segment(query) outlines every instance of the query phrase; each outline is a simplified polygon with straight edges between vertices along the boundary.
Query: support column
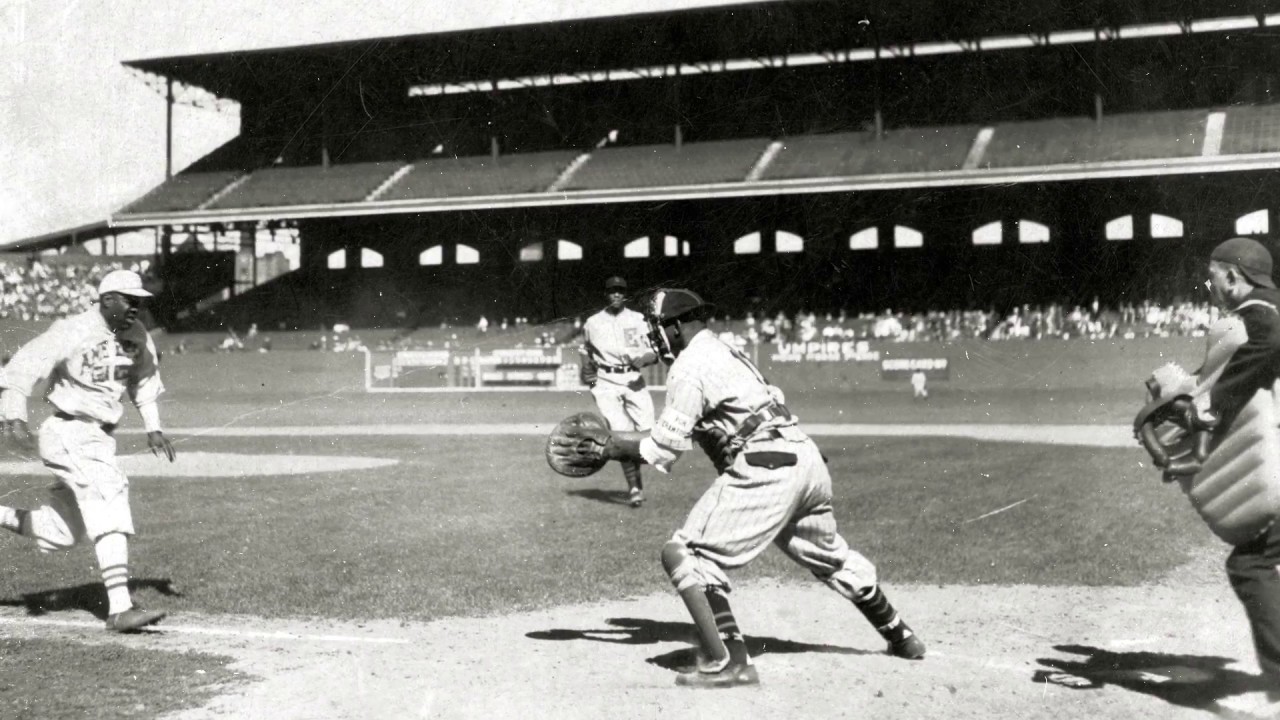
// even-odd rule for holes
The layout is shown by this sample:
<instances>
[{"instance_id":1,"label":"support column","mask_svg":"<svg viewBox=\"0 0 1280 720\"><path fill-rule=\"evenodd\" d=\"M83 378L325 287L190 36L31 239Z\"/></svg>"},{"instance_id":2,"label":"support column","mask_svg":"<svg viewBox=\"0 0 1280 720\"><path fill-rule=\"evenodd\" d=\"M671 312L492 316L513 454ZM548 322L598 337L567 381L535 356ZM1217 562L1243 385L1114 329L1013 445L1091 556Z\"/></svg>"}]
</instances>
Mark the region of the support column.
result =
<instances>
[{"instance_id":1,"label":"support column","mask_svg":"<svg viewBox=\"0 0 1280 720\"><path fill-rule=\"evenodd\" d=\"M174 95L174 82L172 78L167 78L166 109L166 180L172 179L173 174L173 109L175 100Z\"/></svg>"}]
</instances>

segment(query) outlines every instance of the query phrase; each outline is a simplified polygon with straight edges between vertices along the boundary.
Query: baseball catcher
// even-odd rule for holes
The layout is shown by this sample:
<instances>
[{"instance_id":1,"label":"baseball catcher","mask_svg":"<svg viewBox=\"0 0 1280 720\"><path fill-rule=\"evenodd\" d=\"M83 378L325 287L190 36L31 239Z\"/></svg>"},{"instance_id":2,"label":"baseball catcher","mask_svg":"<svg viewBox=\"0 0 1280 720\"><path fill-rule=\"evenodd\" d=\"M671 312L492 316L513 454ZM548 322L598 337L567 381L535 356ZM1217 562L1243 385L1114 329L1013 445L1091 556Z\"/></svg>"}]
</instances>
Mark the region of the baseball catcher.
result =
<instances>
[{"instance_id":1,"label":"baseball catcher","mask_svg":"<svg viewBox=\"0 0 1280 720\"><path fill-rule=\"evenodd\" d=\"M709 455L719 475L692 508L682 527L664 545L660 553L663 568L694 622L699 641L694 664L675 678L678 685L709 688L758 684L759 679L728 599L732 587L727 571L743 567L772 544L858 609L886 641L888 653L903 659L923 658L926 645L901 618L878 581L876 568L866 557L850 548L839 532L832 510L832 481L821 452L785 404L781 390L768 383L748 357L719 339L707 326L711 307L690 290L670 289L657 291L648 306L649 341L655 355L670 366L666 404L651 432L604 432L579 415L568 419L548 439L548 458L553 468L566 467L570 474L594 472L603 459L643 462L666 474L683 453L698 445Z\"/></svg>"},{"instance_id":2,"label":"baseball catcher","mask_svg":"<svg viewBox=\"0 0 1280 720\"><path fill-rule=\"evenodd\" d=\"M1280 392L1280 295L1271 276L1273 258L1264 245L1250 238L1231 238L1219 244L1210 255L1207 284L1213 304L1225 313L1210 329L1205 361L1194 376L1163 367L1147 383L1154 400L1135 418L1135 432L1167 479L1176 481L1213 534L1234 547L1226 562L1227 576L1248 617L1264 683L1270 689L1268 717L1280 708L1280 587L1275 569L1280 566L1280 456L1277 403Z\"/></svg>"}]
</instances>

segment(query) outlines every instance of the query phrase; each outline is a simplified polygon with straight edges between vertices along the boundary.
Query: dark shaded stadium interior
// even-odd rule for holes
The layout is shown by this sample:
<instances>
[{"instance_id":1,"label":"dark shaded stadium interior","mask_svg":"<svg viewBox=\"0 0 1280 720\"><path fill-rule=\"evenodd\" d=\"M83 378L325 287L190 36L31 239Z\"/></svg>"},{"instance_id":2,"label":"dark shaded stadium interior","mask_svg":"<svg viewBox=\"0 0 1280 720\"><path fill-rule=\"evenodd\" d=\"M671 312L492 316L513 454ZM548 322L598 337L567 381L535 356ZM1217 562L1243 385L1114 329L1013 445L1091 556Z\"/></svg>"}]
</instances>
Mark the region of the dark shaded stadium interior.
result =
<instances>
[{"instance_id":1,"label":"dark shaded stadium interior","mask_svg":"<svg viewBox=\"0 0 1280 720\"><path fill-rule=\"evenodd\" d=\"M818 136L909 147L916 127L968 138L982 124L1023 123L1028 146L993 144L992 153L1043 161L1068 141L1088 145L1090 131L1104 139L1112 117L1125 116L1137 137L1164 122L1200 122L1212 108L1258 113L1260 130L1227 134L1242 152L1259 152L1255 136L1275 137L1267 109L1279 87L1280 47L1267 32L1213 33L845 63L411 98L408 88L419 84L867 47L1094 27L1100 34L1119 24L1255 14L1280 7L1280 3L1130 2L1017 3L843 2L812 0L238 53L130 62L135 68L188 82L241 103L242 135L183 172L193 185L177 187L178 203L199 203L239 174L256 171L237 192L243 197L273 177L288 194L290 173L322 168L335 182L310 201L356 202L339 178L375 184L393 168L412 162L491 192L545 192L548 172L584 150L623 159L628 148L663 146L710 166L720 158L734 170L772 139L793 140L797 149ZM203 314L166 317L173 326L214 327L222 323L401 325L471 322L477 317L527 316L536 321L574 314L599 303L598 285L608 274L626 274L638 288L675 283L695 287L734 312L757 311L994 308L1052 302L1171 300L1195 293L1208 247L1229 234L1240 215L1276 205L1271 172L1235 173L927 189L447 212L297 220L303 244L303 267ZM689 256L623 259L623 245L645 235L689 242ZM1186 230L1178 239L1152 239L1144 222L1152 212L1180 219ZM1022 218L1050 227L1048 244L1020 244L1012 228ZM992 220L1006 223L1002 245L975 247L971 232ZM1105 241L1105 222L1133 214L1134 240ZM773 253L773 231L793 232L806 240L803 253ZM924 234L923 248L894 249L891 232L901 224ZM881 232L878 250L849 250L849 236L871 226ZM733 240L762 231L761 254L734 255ZM382 268L360 268L350 260L359 248L375 249L386 260ZM583 247L582 260L558 260L553 248L563 238ZM480 252L478 264L458 265L451 253L459 242ZM417 254L435 244L443 247L443 264L423 268ZM887 171L854 155L845 165L852 173ZM326 257L348 247L348 269L328 270ZM227 195L212 207L272 206ZM520 261L520 250L542 242L542 261ZM495 175L530 184L525 191L492 184ZM626 185L626 177L606 175L592 187ZM596 151L612 130L618 139ZM1193 148L1154 157L1194 154Z\"/></svg>"},{"instance_id":2,"label":"dark shaded stadium interior","mask_svg":"<svg viewBox=\"0 0 1280 720\"><path fill-rule=\"evenodd\" d=\"M964 189L819 195L698 202L444 213L301 222L304 267L221 305L213 312L173 323L175 328L210 329L223 324L303 327L343 321L356 327L473 324L481 314L493 318L523 316L537 322L578 314L601 303L601 282L610 274L626 275L635 289L684 284L716 300L727 314L807 310L865 312L967 308L1003 311L1024 304L1087 304L1096 298L1106 305L1152 301L1205 300L1200 291L1208 250L1231 232L1235 218L1259 207L1261 197L1275 197L1273 172L1164 179L1032 184ZM1104 224L1136 207L1184 220L1184 238L1152 238L1147 214L1134 213L1134 238L1105 241ZM643 236L673 235L689 244L688 256L665 257L661 241L653 243L650 258L623 258L623 245ZM1052 229L1045 244L1019 244L1014 227L1018 219L1034 220ZM975 247L971 231L994 220L1004 222L1004 243ZM787 231L805 238L803 253L774 253L773 231ZM914 228L924 235L922 248L893 248L895 224ZM878 249L849 250L849 235L869 227L879 228ZM761 254L735 255L734 240L755 230L762 233ZM557 260L554 247L560 238L581 244L582 260ZM385 258L383 268L354 267L359 247L375 250ZM444 246L441 266L420 267L417 253L432 245ZM456 265L453 248L460 242L479 251L478 264ZM328 270L327 254L344 247L351 249L347 269ZM520 248L540 242L545 253L541 262L520 261Z\"/></svg>"}]
</instances>

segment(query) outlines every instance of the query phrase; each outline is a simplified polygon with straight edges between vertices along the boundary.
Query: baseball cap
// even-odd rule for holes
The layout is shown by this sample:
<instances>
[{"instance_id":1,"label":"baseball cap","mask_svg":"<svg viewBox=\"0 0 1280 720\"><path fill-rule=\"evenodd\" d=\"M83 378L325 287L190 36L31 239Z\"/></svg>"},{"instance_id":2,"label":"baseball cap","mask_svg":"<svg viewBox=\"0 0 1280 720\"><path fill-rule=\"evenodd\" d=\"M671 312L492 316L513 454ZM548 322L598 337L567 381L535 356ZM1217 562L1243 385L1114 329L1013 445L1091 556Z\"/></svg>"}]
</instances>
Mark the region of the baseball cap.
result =
<instances>
[{"instance_id":1,"label":"baseball cap","mask_svg":"<svg viewBox=\"0 0 1280 720\"><path fill-rule=\"evenodd\" d=\"M605 289L608 290L616 289L627 290L627 285L625 279L619 276L612 276L605 281Z\"/></svg>"},{"instance_id":2,"label":"baseball cap","mask_svg":"<svg viewBox=\"0 0 1280 720\"><path fill-rule=\"evenodd\" d=\"M713 307L696 293L686 289L675 288L673 289L661 289L655 292L651 299L649 307L651 317L659 323L663 323L680 318L699 310Z\"/></svg>"},{"instance_id":3,"label":"baseball cap","mask_svg":"<svg viewBox=\"0 0 1280 720\"><path fill-rule=\"evenodd\" d=\"M1235 237L1220 243L1211 253L1211 260L1232 264L1240 268L1243 274L1256 286L1275 289L1275 284L1271 277L1273 264L1271 253L1258 241L1243 237Z\"/></svg>"},{"instance_id":4,"label":"baseball cap","mask_svg":"<svg viewBox=\"0 0 1280 720\"><path fill-rule=\"evenodd\" d=\"M98 288L99 297L105 294L113 292L136 297L152 297L152 293L144 289L141 277L137 273L127 270L115 270L104 276L100 282Z\"/></svg>"}]
</instances>

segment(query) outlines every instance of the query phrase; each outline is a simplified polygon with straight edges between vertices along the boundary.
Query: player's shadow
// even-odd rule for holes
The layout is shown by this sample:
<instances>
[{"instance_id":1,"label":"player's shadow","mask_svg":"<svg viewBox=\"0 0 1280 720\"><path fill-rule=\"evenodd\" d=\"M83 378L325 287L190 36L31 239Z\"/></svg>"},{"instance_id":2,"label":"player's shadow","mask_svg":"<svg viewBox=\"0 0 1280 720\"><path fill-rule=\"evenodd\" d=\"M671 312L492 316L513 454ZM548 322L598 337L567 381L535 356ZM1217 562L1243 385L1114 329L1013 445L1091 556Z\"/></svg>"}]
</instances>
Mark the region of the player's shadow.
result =
<instances>
[{"instance_id":1,"label":"player's shadow","mask_svg":"<svg viewBox=\"0 0 1280 720\"><path fill-rule=\"evenodd\" d=\"M637 618L611 618L606 621L609 628L587 630L557 629L528 632L525 637L541 640L582 640L629 645L655 644L661 642L683 642L695 646L698 642L696 632L691 623L659 621ZM872 654L872 651L834 645L808 643L769 637L747 635L745 639L750 655L755 658L767 654L820 653L854 655ZM648 663L673 671L686 669L695 664L695 647L676 650L646 659Z\"/></svg>"},{"instance_id":2,"label":"player's shadow","mask_svg":"<svg viewBox=\"0 0 1280 720\"><path fill-rule=\"evenodd\" d=\"M1034 673L1033 681L1050 683L1077 689L1092 689L1110 685L1153 696L1182 707L1211 710L1216 701L1229 696L1272 689L1262 676L1249 674L1225 667L1235 659L1217 656L1185 655L1149 652L1118 652L1080 645L1057 645L1054 650L1083 656L1083 659L1042 658L1037 661L1043 666Z\"/></svg>"},{"instance_id":3,"label":"player's shadow","mask_svg":"<svg viewBox=\"0 0 1280 720\"><path fill-rule=\"evenodd\" d=\"M78 610L87 612L102 620L106 619L108 607L106 591L102 583L89 583L81 585L26 593L15 599L0 599L0 607L13 607L24 608L29 616L40 616L49 613ZM181 593L176 590L171 579L131 579L128 584L132 593L147 589L169 597L182 597Z\"/></svg>"},{"instance_id":4,"label":"player's shadow","mask_svg":"<svg viewBox=\"0 0 1280 720\"><path fill-rule=\"evenodd\" d=\"M565 491L567 495L578 497L608 504L629 505L629 491L625 490L609 490L597 488L584 488L582 489L573 489Z\"/></svg>"}]
</instances>

